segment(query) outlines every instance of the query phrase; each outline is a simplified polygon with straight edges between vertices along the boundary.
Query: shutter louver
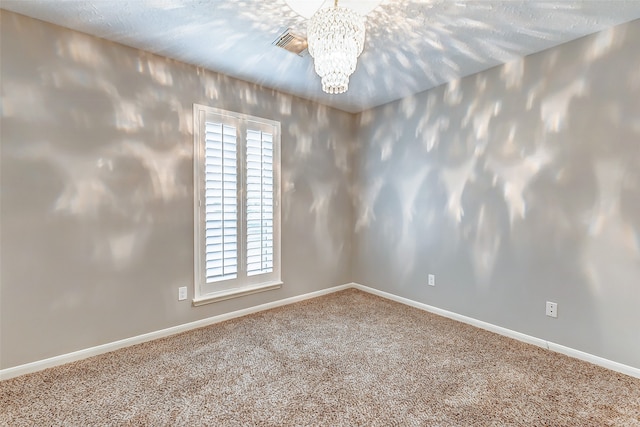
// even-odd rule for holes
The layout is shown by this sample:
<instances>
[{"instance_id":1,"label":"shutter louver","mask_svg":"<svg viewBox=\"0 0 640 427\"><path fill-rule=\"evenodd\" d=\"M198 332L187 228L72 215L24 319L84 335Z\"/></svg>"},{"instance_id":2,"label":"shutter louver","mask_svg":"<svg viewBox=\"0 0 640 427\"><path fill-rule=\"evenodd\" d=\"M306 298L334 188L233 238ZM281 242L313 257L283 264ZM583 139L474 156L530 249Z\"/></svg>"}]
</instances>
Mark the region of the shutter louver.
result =
<instances>
[{"instance_id":1,"label":"shutter louver","mask_svg":"<svg viewBox=\"0 0 640 427\"><path fill-rule=\"evenodd\" d=\"M274 150L273 143L273 137L270 133L252 130L247 130L246 159L246 211L247 245L246 253L247 275L251 276L264 273L269 273L273 271L273 182L273 154Z\"/></svg>"},{"instance_id":2,"label":"shutter louver","mask_svg":"<svg viewBox=\"0 0 640 427\"><path fill-rule=\"evenodd\" d=\"M238 242L237 227L238 223L237 138L235 127L218 123L206 122L205 151L205 241L205 275L207 283L236 278L238 270L237 261Z\"/></svg>"}]
</instances>

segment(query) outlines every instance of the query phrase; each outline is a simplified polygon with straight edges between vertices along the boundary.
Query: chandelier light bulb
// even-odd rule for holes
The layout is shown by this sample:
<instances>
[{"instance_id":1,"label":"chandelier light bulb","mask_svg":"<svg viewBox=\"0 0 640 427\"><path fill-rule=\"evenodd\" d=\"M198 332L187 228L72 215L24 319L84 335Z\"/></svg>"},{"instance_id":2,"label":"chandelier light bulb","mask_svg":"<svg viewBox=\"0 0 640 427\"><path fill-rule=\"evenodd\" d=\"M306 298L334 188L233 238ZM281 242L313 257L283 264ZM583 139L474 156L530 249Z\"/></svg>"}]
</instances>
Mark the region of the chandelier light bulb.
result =
<instances>
[{"instance_id":1,"label":"chandelier light bulb","mask_svg":"<svg viewBox=\"0 0 640 427\"><path fill-rule=\"evenodd\" d=\"M333 7L319 9L310 19L307 32L309 53L314 59L314 67L316 72L321 78L323 92L331 94L337 94L347 92L350 76L355 70L358 56L363 52L365 33L365 18L349 8L337 6L337 1Z\"/></svg>"}]
</instances>

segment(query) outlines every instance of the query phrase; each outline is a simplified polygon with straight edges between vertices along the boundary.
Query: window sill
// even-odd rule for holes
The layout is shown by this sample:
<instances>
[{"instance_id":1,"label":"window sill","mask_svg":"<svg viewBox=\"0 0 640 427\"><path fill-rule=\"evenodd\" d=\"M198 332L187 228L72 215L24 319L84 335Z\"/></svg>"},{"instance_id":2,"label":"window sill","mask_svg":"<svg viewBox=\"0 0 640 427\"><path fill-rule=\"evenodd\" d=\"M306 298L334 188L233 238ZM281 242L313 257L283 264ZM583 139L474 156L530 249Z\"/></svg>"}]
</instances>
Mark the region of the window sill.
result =
<instances>
[{"instance_id":1,"label":"window sill","mask_svg":"<svg viewBox=\"0 0 640 427\"><path fill-rule=\"evenodd\" d=\"M252 294L281 288L283 283L280 280L275 282L267 282L256 285L233 289L203 295L193 299L192 304L194 306L199 306L248 295Z\"/></svg>"}]
</instances>

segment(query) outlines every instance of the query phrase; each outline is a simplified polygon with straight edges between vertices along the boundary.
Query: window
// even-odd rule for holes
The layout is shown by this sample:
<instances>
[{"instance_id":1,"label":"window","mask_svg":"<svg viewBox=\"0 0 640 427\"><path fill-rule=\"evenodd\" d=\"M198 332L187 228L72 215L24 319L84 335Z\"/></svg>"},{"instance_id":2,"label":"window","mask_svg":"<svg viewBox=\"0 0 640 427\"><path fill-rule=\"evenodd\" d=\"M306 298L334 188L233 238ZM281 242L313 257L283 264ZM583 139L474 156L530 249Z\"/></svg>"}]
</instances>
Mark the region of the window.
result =
<instances>
[{"instance_id":1,"label":"window","mask_svg":"<svg viewBox=\"0 0 640 427\"><path fill-rule=\"evenodd\" d=\"M194 153L195 293L194 305L198 305L280 287L280 191L279 180L280 158L280 123L200 105L194 104Z\"/></svg>"}]
</instances>

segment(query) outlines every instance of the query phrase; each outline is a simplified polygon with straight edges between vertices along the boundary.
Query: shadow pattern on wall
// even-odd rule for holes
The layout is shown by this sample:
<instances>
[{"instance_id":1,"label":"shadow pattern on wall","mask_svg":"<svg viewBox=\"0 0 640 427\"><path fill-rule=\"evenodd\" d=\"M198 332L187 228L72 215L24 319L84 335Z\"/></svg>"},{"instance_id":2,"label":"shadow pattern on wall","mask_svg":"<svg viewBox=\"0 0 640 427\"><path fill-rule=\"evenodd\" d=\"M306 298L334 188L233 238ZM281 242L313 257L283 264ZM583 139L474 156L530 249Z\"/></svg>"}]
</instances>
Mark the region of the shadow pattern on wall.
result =
<instances>
[{"instance_id":1,"label":"shadow pattern on wall","mask_svg":"<svg viewBox=\"0 0 640 427\"><path fill-rule=\"evenodd\" d=\"M600 33L360 114L360 162L354 196L358 198L355 229L356 280L467 315L640 367L640 319L637 308L640 301L640 99L640 56L635 42L640 38L640 20ZM553 325L544 316L544 300L558 301L560 317ZM437 273L439 285L429 290L426 286L427 273Z\"/></svg>"},{"instance_id":2,"label":"shadow pattern on wall","mask_svg":"<svg viewBox=\"0 0 640 427\"><path fill-rule=\"evenodd\" d=\"M2 337L2 368L28 362L180 324L266 301L257 296L196 309L177 301L177 286L193 287L193 102L280 121L282 129L283 290L270 293L270 299L278 299L348 282L352 209L348 187L354 116L178 62L2 11Z\"/></svg>"},{"instance_id":3,"label":"shadow pattern on wall","mask_svg":"<svg viewBox=\"0 0 640 427\"><path fill-rule=\"evenodd\" d=\"M613 8L608 0L570 1L490 1L402 0L384 1L367 16L367 34L363 53L358 60L358 66L350 81L350 90L340 95L324 94L310 55L299 57L271 44L287 27L299 34L306 34L307 20L297 14L282 0L160 0L138 0L134 2L27 2L19 0L3 0L3 7L44 20L52 19L63 26L222 73L342 108L347 111L360 112L363 105L370 107L380 105L486 69L584 35L640 16L640 6L633 0L616 0Z\"/></svg>"}]
</instances>

